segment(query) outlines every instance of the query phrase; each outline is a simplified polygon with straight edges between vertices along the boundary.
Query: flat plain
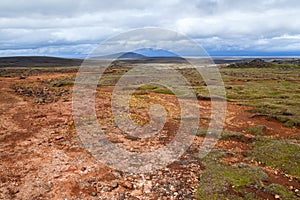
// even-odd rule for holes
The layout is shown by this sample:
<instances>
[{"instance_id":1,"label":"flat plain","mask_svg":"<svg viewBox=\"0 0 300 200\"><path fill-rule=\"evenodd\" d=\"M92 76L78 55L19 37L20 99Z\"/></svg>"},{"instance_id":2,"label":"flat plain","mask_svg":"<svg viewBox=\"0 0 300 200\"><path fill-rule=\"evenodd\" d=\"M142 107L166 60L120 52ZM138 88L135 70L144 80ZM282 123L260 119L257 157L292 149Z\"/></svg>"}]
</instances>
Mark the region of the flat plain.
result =
<instances>
[{"instance_id":1,"label":"flat plain","mask_svg":"<svg viewBox=\"0 0 300 200\"><path fill-rule=\"evenodd\" d=\"M83 147L76 131L72 114L72 90L78 66L52 66L16 67L8 66L0 68L0 183L0 199L300 199L300 66L293 61L265 61L257 59L252 61L246 61L241 64L222 64L218 67L224 83L227 104L225 121L221 136L213 150L204 158L199 158L200 148L205 136L214 138L214 133L206 130L212 120L211 115L211 101L219 101L210 97L206 83L196 71L191 68L185 67L185 63L176 63L166 64L151 62L152 66L171 65L188 80L198 99L201 113L197 133L193 143L185 153L175 162L153 173L133 174L115 170L100 163ZM158 103L164 106L168 115L166 123L161 131L150 138L132 137L114 125L114 117L111 110L111 98L115 83L134 65L141 64L120 61L114 63L107 69L99 82L96 92L96 111L99 122L109 140L118 146L132 152L143 152L156 150L168 144L174 137L180 123L180 109L177 98L172 91L160 85L151 84L141 86L134 92L130 101L131 119L141 127L149 122L148 108L153 104Z\"/></svg>"}]
</instances>

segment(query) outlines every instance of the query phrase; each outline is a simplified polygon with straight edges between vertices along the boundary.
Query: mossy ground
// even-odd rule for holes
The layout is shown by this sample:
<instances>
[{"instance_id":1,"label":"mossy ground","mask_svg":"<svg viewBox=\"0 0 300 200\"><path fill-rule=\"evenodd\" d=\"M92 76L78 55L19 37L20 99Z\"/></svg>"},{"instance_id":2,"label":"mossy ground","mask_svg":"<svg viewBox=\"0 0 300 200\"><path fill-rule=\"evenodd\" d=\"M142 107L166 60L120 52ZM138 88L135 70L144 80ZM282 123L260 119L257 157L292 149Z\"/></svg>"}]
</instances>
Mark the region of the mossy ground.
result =
<instances>
[{"instance_id":1,"label":"mossy ground","mask_svg":"<svg viewBox=\"0 0 300 200\"><path fill-rule=\"evenodd\" d=\"M196 136L205 137L220 138L218 139L224 140L237 139L241 139L243 136L243 134L238 132L229 131L225 130L207 130L206 128L200 127L199 127L197 131Z\"/></svg>"},{"instance_id":2,"label":"mossy ground","mask_svg":"<svg viewBox=\"0 0 300 200\"><path fill-rule=\"evenodd\" d=\"M59 79L54 79L51 81L50 82L50 86L52 87L56 87L69 86L67 85L72 86L74 84L75 80L74 78L61 78Z\"/></svg>"},{"instance_id":3,"label":"mossy ground","mask_svg":"<svg viewBox=\"0 0 300 200\"><path fill-rule=\"evenodd\" d=\"M242 102L247 105L253 106L253 109L249 110L251 112L263 114L271 118L278 120L288 127L300 126L300 88L299 84L300 80L300 68L280 65L274 65L273 67L267 68L220 68L220 72L226 89L226 97L228 101L237 102ZM210 101L210 96L207 84L196 70L191 68L177 70L188 80L197 97L198 96L206 98ZM116 84L120 78L126 71L125 69L117 68L106 72L102 76L98 86L112 86ZM142 85L139 89L143 91L150 91L161 94L174 94L174 92L160 85L151 84L149 85ZM186 93L180 90L180 85L176 93L184 95ZM169 77L165 74L162 78L171 79L174 77ZM66 83L63 82L58 85L63 85ZM66 84L72 84L70 81Z\"/></svg>"},{"instance_id":4,"label":"mossy ground","mask_svg":"<svg viewBox=\"0 0 300 200\"><path fill-rule=\"evenodd\" d=\"M200 199L257 199L256 194L250 193L243 189L245 187L251 187L259 189L263 187L261 182L268 179L267 175L261 168L252 166L246 164L236 165L231 166L220 162L219 160L227 154L222 151L213 151L202 159L201 162L205 169L200 175L199 180L199 186L197 192L199 200ZM228 191L232 189L234 193Z\"/></svg>"},{"instance_id":5,"label":"mossy ground","mask_svg":"<svg viewBox=\"0 0 300 200\"><path fill-rule=\"evenodd\" d=\"M267 195L275 197L276 194L282 199L299 199L296 195L283 186L278 184L273 183L268 185L265 184L269 179L268 175L264 172L264 169L260 167L254 166L244 163L238 163L233 165L229 165L225 163L221 162L221 159L228 156L235 156L231 154L233 153L228 153L221 150L213 150L205 157L201 159L201 164L204 168L203 172L199 175L199 186L197 190L198 199L202 200L209 199L215 200L220 199L225 199L223 200L232 199L247 199L251 200L256 199L264 199L258 194L263 193Z\"/></svg>"},{"instance_id":6,"label":"mossy ground","mask_svg":"<svg viewBox=\"0 0 300 200\"><path fill-rule=\"evenodd\" d=\"M241 102L254 107L249 112L260 113L277 120L281 122L288 127L300 126L300 89L299 85L300 67L283 69L281 66L276 66L272 68L264 68L260 69L256 68L241 69L223 68L221 70L225 84L231 87L226 87L227 97L228 101Z\"/></svg>"},{"instance_id":7,"label":"mossy ground","mask_svg":"<svg viewBox=\"0 0 300 200\"><path fill-rule=\"evenodd\" d=\"M251 158L266 164L266 165L274 167L283 170L284 172L294 176L300 181L300 146L296 144L292 144L291 142L285 140L273 139L269 139L264 137L260 137L252 144L253 148L248 154Z\"/></svg>"},{"instance_id":8,"label":"mossy ground","mask_svg":"<svg viewBox=\"0 0 300 200\"><path fill-rule=\"evenodd\" d=\"M267 127L266 129L266 126L262 125L260 125L256 126L250 127L246 129L246 132L248 132L255 135L262 135L265 130L266 132Z\"/></svg>"},{"instance_id":9,"label":"mossy ground","mask_svg":"<svg viewBox=\"0 0 300 200\"><path fill-rule=\"evenodd\" d=\"M271 184L267 186L263 189L267 192L274 195L274 196L277 195L282 199L294 200L298 200L299 198L294 195L293 192L292 192L288 190L284 187L280 185L276 184Z\"/></svg>"}]
</instances>

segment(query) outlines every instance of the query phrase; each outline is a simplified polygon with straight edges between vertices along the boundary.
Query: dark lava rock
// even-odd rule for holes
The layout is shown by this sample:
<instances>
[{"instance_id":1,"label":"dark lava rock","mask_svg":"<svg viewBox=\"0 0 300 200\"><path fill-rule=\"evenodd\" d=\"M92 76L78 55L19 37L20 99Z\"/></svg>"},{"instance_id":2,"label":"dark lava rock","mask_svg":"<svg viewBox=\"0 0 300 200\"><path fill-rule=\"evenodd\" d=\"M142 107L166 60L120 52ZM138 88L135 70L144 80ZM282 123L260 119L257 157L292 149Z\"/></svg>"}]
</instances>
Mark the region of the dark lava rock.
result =
<instances>
[{"instance_id":1,"label":"dark lava rock","mask_svg":"<svg viewBox=\"0 0 300 200\"><path fill-rule=\"evenodd\" d=\"M262 59L253 59L255 60L247 61L239 62L232 64L231 64L227 67L232 68L262 68L271 67L272 65L271 63L267 62Z\"/></svg>"}]
</instances>

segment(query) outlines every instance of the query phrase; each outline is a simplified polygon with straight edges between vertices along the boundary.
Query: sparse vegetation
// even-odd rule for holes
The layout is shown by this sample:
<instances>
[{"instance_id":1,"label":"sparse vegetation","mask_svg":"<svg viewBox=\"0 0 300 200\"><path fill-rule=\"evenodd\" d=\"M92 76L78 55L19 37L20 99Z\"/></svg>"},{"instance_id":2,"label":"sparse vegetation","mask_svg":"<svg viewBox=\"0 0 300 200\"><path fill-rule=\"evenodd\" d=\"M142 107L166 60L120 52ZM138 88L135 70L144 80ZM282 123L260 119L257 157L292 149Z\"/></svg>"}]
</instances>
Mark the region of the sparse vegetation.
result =
<instances>
[{"instance_id":1,"label":"sparse vegetation","mask_svg":"<svg viewBox=\"0 0 300 200\"><path fill-rule=\"evenodd\" d=\"M299 192L289 188L289 185L298 185L300 178L300 150L298 133L300 106L299 102L300 96L300 68L284 63L258 68L220 68L227 93L227 100L232 102L228 108L231 120L226 127L236 131L220 130L213 130L207 131L206 126L213 120L209 116L210 97L206 84L196 71L188 68L179 70L190 82L204 111L200 118L200 127L196 135L195 142L191 147L191 155L189 151L183 156L185 160L180 160L161 174L156 173L148 177L147 182L153 182L149 191L159 195L166 191L174 187L172 193L163 193L165 195L174 195L174 198L185 198L184 194L193 187L198 186L196 191L199 199L260 199L265 198L296 199ZM112 142L133 151L156 148L166 144L171 140L180 120L199 120L193 117L181 118L180 113L180 108L172 91L165 87L156 84L142 85L138 88L130 86L125 87L124 90L134 90L129 107L131 120L140 127L150 123L149 108L154 104L163 105L167 112L167 122L162 131L151 138L144 139L126 134L118 129L110 112L110 98L112 94L113 87L105 87L115 85L123 74L128 70L128 63L117 63L103 74L98 86L100 87L96 94L97 105L96 106L99 123L104 126L105 133ZM71 88L74 83L74 75L44 74L36 79L29 76L43 72L39 70L24 70L14 74L10 69L7 74L0 74L15 77L5 87L13 88L18 93L26 98L16 98L10 97L11 93L7 91L3 97L4 106L8 105L12 101L23 101L31 105L31 103L46 104L32 107L28 113L22 104L14 104L18 109L11 107L9 113L10 124L16 124L19 120L30 121L34 126L25 126L34 133L38 130L31 128L39 127L39 123L44 123L47 131L49 117L54 118L49 127L57 128L50 135L50 139L42 132L43 139L38 143L43 145L45 141L54 146L53 141L59 145L59 141L69 142L67 138L71 137L68 131L64 132L61 128L66 126L75 130L75 124L64 121L67 117L71 119L71 114L64 113L59 106L68 106L72 104L64 102L71 99ZM214 150L199 161L192 156L201 144L202 137L219 138L217 145L218 150ZM282 130L288 130L288 134L272 131L278 126L272 126L273 120L269 123L259 117L275 119L291 129L278 127ZM236 110L244 107L235 105L235 103L253 107L246 107L250 113L245 113L235 125L234 117ZM45 114L53 104L59 110L50 117ZM273 176L269 170L276 170L276 176L284 179L284 183L274 181ZM13 160L7 166L20 158L10 156L6 157ZM179 86L174 93L184 93ZM129 192L135 192L135 189L121 188ZM17 145L7 146L7 152ZM51 146L46 144L45 148L48 153ZM288 138L293 140L277 139L278 135L282 138ZM79 157L83 155L81 151L76 151ZM118 182L114 187L120 187L122 182ZM185 197L190 199L195 197L189 194ZM25 156L21 162L25 162L29 159ZM41 114L34 115L41 109L43 109ZM28 97L32 97L34 101L27 101ZM61 146L63 152L68 146ZM249 117L244 124L245 115ZM84 163L84 168L91 168ZM7 143L15 141L6 139ZM142 179L131 179L139 182ZM193 184L185 180L193 180ZM215 133L221 132L220 137ZM16 153L20 150L13 148ZM65 109L66 113L72 109ZM272 136L272 139L263 136ZM17 114L19 108L22 112ZM7 93L9 98L5 100ZM113 188L110 192L115 193ZM83 165L76 168L81 169ZM25 134L18 134L20 137ZM56 118L61 115L61 119ZM184 172L189 172L183 176ZM8 174L6 178L12 175ZM32 115L36 117L28 117Z\"/></svg>"},{"instance_id":2,"label":"sparse vegetation","mask_svg":"<svg viewBox=\"0 0 300 200\"><path fill-rule=\"evenodd\" d=\"M262 125L257 125L259 126L255 126L247 128L246 131L255 135L262 135L265 130L266 132L267 127L266 129L266 126Z\"/></svg>"},{"instance_id":3,"label":"sparse vegetation","mask_svg":"<svg viewBox=\"0 0 300 200\"><path fill-rule=\"evenodd\" d=\"M222 163L218 160L229 154L220 150L216 150L209 153L201 162L205 169L200 175L199 180L199 186L197 192L199 199L211 199L215 200L220 199L259 199L254 193L250 193L242 188L248 187L252 187L256 189L261 189L263 186L261 182L268 179L267 173L266 175L261 168L252 166L245 164L236 165L232 166Z\"/></svg>"},{"instance_id":4,"label":"sparse vegetation","mask_svg":"<svg viewBox=\"0 0 300 200\"><path fill-rule=\"evenodd\" d=\"M279 195L277 196L281 199L295 200L298 200L298 197L297 197L293 194L294 193L288 190L284 187L280 185L276 184L271 184L267 186L265 186L264 190L268 193L269 193L275 196L275 195Z\"/></svg>"},{"instance_id":5,"label":"sparse vegetation","mask_svg":"<svg viewBox=\"0 0 300 200\"><path fill-rule=\"evenodd\" d=\"M253 109L249 110L250 112L262 114L267 117L275 119L283 123L288 127L299 126L300 122L300 100L300 91L299 84L300 70L299 68L287 70L283 70L277 67L273 67L272 69L266 68L259 69L255 68L247 68L243 69L237 68L222 68L221 71L223 75L223 79L229 87L226 88L227 94L227 100L235 102L244 102L245 105L253 106Z\"/></svg>"},{"instance_id":6,"label":"sparse vegetation","mask_svg":"<svg viewBox=\"0 0 300 200\"><path fill-rule=\"evenodd\" d=\"M209 131L205 128L199 127L197 132L196 136L205 137L210 137L217 138L219 134L216 134L220 132L221 132L220 136L219 136L221 140L225 140L236 139L238 140L242 138L243 136L243 134L241 133L224 130L221 130Z\"/></svg>"},{"instance_id":7,"label":"sparse vegetation","mask_svg":"<svg viewBox=\"0 0 300 200\"><path fill-rule=\"evenodd\" d=\"M144 85L142 86L138 89L145 90L153 90L158 88L160 86L154 85Z\"/></svg>"},{"instance_id":8,"label":"sparse vegetation","mask_svg":"<svg viewBox=\"0 0 300 200\"><path fill-rule=\"evenodd\" d=\"M22 86L20 85L15 85L12 87L15 92L21 95L34 98L36 104L43 104L56 102L60 99L62 99L64 101L69 101L68 98L66 98L64 97L70 94L70 90L65 88L55 87L41 87L33 85Z\"/></svg>"},{"instance_id":9,"label":"sparse vegetation","mask_svg":"<svg viewBox=\"0 0 300 200\"><path fill-rule=\"evenodd\" d=\"M53 87L59 87L71 85L71 86L73 85L75 80L73 79L75 78L64 78L60 79L55 79L50 81L50 86Z\"/></svg>"},{"instance_id":10,"label":"sparse vegetation","mask_svg":"<svg viewBox=\"0 0 300 200\"><path fill-rule=\"evenodd\" d=\"M266 164L266 165L274 167L280 169L289 174L295 176L300 181L300 146L296 144L292 144L291 142L284 140L274 139L270 139L263 137L258 137L254 143L253 142L253 147L252 151L248 152L248 154L251 158Z\"/></svg>"},{"instance_id":11,"label":"sparse vegetation","mask_svg":"<svg viewBox=\"0 0 300 200\"><path fill-rule=\"evenodd\" d=\"M174 93L170 90L166 88L155 88L157 89L153 89L153 92L161 94L168 94L173 95Z\"/></svg>"}]
</instances>

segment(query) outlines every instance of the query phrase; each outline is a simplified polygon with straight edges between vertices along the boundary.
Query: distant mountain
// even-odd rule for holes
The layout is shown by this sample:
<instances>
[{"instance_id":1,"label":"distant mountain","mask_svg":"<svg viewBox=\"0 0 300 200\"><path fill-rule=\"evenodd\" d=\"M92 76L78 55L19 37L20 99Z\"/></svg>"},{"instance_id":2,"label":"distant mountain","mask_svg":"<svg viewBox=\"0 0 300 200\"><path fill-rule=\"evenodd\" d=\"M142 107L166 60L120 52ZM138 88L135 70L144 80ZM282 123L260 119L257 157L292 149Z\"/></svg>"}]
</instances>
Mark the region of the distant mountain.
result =
<instances>
[{"instance_id":1,"label":"distant mountain","mask_svg":"<svg viewBox=\"0 0 300 200\"><path fill-rule=\"evenodd\" d=\"M0 57L0 68L3 67L61 67L80 66L84 59L72 59L55 57L43 56L16 56L14 57ZM107 56L99 57L95 57L101 59L109 59L116 58L125 59L122 61L133 63L186 63L187 61L185 58L177 56L175 54L162 50L157 51L152 49L144 49L140 51L142 51L149 56L144 55L140 53L132 52L120 53ZM230 59L226 58L212 58L216 64L223 64L228 63L228 67L238 68L269 67L273 64L289 64L300 65L300 59L272 59L274 60L261 59L239 58ZM97 59L92 58L84 62L88 62L92 65L97 64ZM151 54L148 52L152 52Z\"/></svg>"},{"instance_id":2,"label":"distant mountain","mask_svg":"<svg viewBox=\"0 0 300 200\"><path fill-rule=\"evenodd\" d=\"M93 59L117 59L115 58L124 59L133 59L152 58L177 58L181 56L166 50L161 49L147 48L143 48L141 49L136 50L129 52L122 52L108 55L91 57Z\"/></svg>"},{"instance_id":3,"label":"distant mountain","mask_svg":"<svg viewBox=\"0 0 300 200\"><path fill-rule=\"evenodd\" d=\"M180 57L180 56L176 54L166 50L162 49L147 48L143 48L141 49L140 49L133 51L139 54L141 54L148 57Z\"/></svg>"},{"instance_id":4,"label":"distant mountain","mask_svg":"<svg viewBox=\"0 0 300 200\"><path fill-rule=\"evenodd\" d=\"M83 60L81 59L71 59L55 57L41 56L16 56L14 57L0 57L0 67L51 67L70 66L80 66Z\"/></svg>"},{"instance_id":5,"label":"distant mountain","mask_svg":"<svg viewBox=\"0 0 300 200\"><path fill-rule=\"evenodd\" d=\"M144 58L147 57L143 55L138 53L132 52L127 52L122 54L117 58Z\"/></svg>"},{"instance_id":6,"label":"distant mountain","mask_svg":"<svg viewBox=\"0 0 300 200\"><path fill-rule=\"evenodd\" d=\"M119 58L124 59L134 59L145 58L147 57L143 55L138 53L132 52L121 52L119 53L108 55L93 57L90 58L95 59L115 59Z\"/></svg>"}]
</instances>

